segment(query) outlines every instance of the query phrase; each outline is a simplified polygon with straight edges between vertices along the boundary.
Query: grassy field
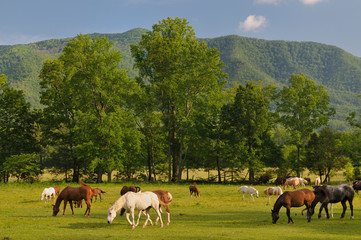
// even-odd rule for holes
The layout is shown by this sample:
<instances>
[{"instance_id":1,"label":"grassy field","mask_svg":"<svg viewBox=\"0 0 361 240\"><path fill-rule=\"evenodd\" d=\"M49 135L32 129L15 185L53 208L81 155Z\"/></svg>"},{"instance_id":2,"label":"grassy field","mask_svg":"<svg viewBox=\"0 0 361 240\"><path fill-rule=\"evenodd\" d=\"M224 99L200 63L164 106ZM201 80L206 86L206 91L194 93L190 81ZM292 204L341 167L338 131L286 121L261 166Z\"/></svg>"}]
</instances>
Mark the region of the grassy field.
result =
<instances>
[{"instance_id":1,"label":"grassy field","mask_svg":"<svg viewBox=\"0 0 361 240\"><path fill-rule=\"evenodd\" d=\"M111 225L106 220L108 208L120 197L119 193L122 186L128 184L88 184L94 187L99 187L108 193L103 195L103 200L92 203L91 217L84 217L85 208L75 209L75 216L72 217L69 205L63 218L60 211L57 217L52 217L52 203L45 203L40 201L40 195L43 189L52 185L51 183L18 184L12 183L9 184L0 184L0 239L135 239L139 240L146 239L247 239L361 239L361 203L360 196L356 194L354 201L354 220L350 220L350 212L348 207L345 219L339 219L342 209L341 204L335 204L334 209L335 218L328 220L324 219L318 220L316 216L313 216L311 223L307 223L305 217L300 214L302 208L291 208L291 214L295 224L287 224L286 208L281 208L279 221L275 224L271 223L271 209L276 198L271 198L271 205L267 205L267 199L262 190L268 186L254 186L260 191L260 197L252 201L247 198L243 201L237 185L198 184L201 198L189 197L188 185L176 184L138 184L144 190L152 190L163 189L171 192L174 199L170 206L171 216L171 224L162 228L149 225L143 230L139 225L134 231L126 221L125 216L117 216ZM155 211L150 210L153 221L156 216ZM146 217L142 216L140 224L144 223ZM69 184L60 184L61 190ZM163 214L163 218L166 223L166 214ZM70 186L78 186L76 183Z\"/></svg>"}]
</instances>

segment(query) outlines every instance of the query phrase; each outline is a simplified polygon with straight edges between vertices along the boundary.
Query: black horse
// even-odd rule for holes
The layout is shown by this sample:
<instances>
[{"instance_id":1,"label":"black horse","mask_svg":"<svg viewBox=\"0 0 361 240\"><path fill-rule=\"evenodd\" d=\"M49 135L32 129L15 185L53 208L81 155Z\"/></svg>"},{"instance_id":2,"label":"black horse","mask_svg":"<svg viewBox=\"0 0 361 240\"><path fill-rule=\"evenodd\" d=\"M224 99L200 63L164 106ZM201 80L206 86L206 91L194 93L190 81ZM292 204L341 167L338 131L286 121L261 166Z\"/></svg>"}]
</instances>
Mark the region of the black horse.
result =
<instances>
[{"instance_id":1,"label":"black horse","mask_svg":"<svg viewBox=\"0 0 361 240\"><path fill-rule=\"evenodd\" d=\"M318 216L319 220L321 217L321 213L323 208L325 208L326 213L328 220L330 216L329 217L328 209L327 207L329 203L334 203L341 202L341 203L343 207L343 211L340 218L344 218L347 207L346 205L346 201L348 201L350 206L351 212L351 219L353 219L353 204L354 192L353 188L345 184L337 186L314 186L315 199L314 200L311 205L311 216L313 215L315 207L319 201L321 204Z\"/></svg>"}]
</instances>

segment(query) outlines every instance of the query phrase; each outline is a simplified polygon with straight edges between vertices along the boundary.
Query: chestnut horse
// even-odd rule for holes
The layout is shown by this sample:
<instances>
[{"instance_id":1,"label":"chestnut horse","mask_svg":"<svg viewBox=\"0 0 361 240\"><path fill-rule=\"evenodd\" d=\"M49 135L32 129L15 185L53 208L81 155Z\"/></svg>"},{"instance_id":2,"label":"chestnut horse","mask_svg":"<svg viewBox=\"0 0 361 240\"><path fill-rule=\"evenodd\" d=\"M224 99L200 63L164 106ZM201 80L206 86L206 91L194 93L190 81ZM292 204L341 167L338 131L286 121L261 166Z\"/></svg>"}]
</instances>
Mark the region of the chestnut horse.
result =
<instances>
[{"instance_id":1,"label":"chestnut horse","mask_svg":"<svg viewBox=\"0 0 361 240\"><path fill-rule=\"evenodd\" d=\"M279 211L282 206L286 208L287 209L288 223L292 222L293 223L294 223L290 215L290 208L293 207L300 207L304 205L306 205L307 209L307 218L309 223L311 219L311 205L315 198L315 196L314 192L308 189L302 189L295 191L291 192L287 191L282 194L277 200L274 205L274 207L272 211L272 223L275 224L279 218Z\"/></svg>"},{"instance_id":2,"label":"chestnut horse","mask_svg":"<svg viewBox=\"0 0 361 240\"><path fill-rule=\"evenodd\" d=\"M72 211L72 215L74 216L73 203L72 201L80 201L84 199L87 205L87 208L84 215L88 214L89 217L90 215L90 207L91 209L90 201L90 197L91 199L93 193L92 192L91 187L90 187L83 182L81 180L80 183L84 186L78 187L71 187L69 186L62 190L58 197L54 206L53 207L53 216L55 216L58 214L60 205L63 200L64 200L64 204L63 215L61 216L64 216L67 203L69 201L70 206Z\"/></svg>"},{"instance_id":3,"label":"chestnut horse","mask_svg":"<svg viewBox=\"0 0 361 240\"><path fill-rule=\"evenodd\" d=\"M55 195L58 196L59 196L60 192L60 188L57 186L55 186L53 187L55 191Z\"/></svg>"},{"instance_id":4,"label":"chestnut horse","mask_svg":"<svg viewBox=\"0 0 361 240\"><path fill-rule=\"evenodd\" d=\"M161 207L162 206L166 209L166 210L168 218L167 225L169 225L170 221L170 212L168 206L171 202L173 197L172 196L168 191L158 190L153 191L157 196ZM158 216L155 222L156 225L159 219L159 216ZM160 210L162 208L160 207L159 207Z\"/></svg>"},{"instance_id":5,"label":"chestnut horse","mask_svg":"<svg viewBox=\"0 0 361 240\"><path fill-rule=\"evenodd\" d=\"M121 188L120 194L121 196L130 191L132 192L136 192L135 193L140 191L140 187L136 186L123 186L122 190Z\"/></svg>"},{"instance_id":6,"label":"chestnut horse","mask_svg":"<svg viewBox=\"0 0 361 240\"><path fill-rule=\"evenodd\" d=\"M95 198L95 203L97 199L97 196L99 196L101 202L101 194L103 193L107 193L105 192L99 188L95 188L91 187L92 192L91 203L94 196Z\"/></svg>"},{"instance_id":7,"label":"chestnut horse","mask_svg":"<svg viewBox=\"0 0 361 240\"><path fill-rule=\"evenodd\" d=\"M194 182L192 186L191 184L189 187L190 193L191 198L192 196L193 192L195 196L195 197L199 197L200 195L199 191L197 187L196 182Z\"/></svg>"}]
</instances>

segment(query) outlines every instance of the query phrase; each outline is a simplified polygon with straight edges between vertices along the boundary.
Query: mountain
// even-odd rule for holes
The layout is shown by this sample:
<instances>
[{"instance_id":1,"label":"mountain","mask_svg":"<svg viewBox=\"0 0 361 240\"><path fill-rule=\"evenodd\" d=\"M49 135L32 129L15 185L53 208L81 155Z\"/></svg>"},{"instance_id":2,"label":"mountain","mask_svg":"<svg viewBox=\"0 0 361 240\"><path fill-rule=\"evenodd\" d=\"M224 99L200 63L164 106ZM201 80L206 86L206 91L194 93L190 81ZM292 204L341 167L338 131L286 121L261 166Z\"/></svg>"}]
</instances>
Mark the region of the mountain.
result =
<instances>
[{"instance_id":1,"label":"mountain","mask_svg":"<svg viewBox=\"0 0 361 240\"><path fill-rule=\"evenodd\" d=\"M252 80L262 81L265 85L271 83L279 87L284 85L293 73L302 74L320 84L324 85L330 96L332 106L336 108L337 114L331 122L331 126L335 129L343 130L348 127L344 120L351 111L357 111L359 107L358 95L361 91L361 59L337 47L328 45L310 42L271 41L233 35L209 39L200 39L207 43L209 47L216 47L219 51L221 58L225 65L225 70L229 75L229 82L235 81L243 84L247 81ZM53 39L24 45L0 46L0 72L8 76L8 80L11 85L24 91L28 99L35 108L41 107L39 101L39 80L38 76L43 63L47 59L55 59L70 39ZM123 33L115 34L89 34L93 37L105 35L110 40L114 42L114 48L121 51L123 58L121 66L129 71L129 76L134 77L135 73L132 68L133 62L130 51L130 44L138 44L142 34L149 30L138 28Z\"/></svg>"}]
</instances>

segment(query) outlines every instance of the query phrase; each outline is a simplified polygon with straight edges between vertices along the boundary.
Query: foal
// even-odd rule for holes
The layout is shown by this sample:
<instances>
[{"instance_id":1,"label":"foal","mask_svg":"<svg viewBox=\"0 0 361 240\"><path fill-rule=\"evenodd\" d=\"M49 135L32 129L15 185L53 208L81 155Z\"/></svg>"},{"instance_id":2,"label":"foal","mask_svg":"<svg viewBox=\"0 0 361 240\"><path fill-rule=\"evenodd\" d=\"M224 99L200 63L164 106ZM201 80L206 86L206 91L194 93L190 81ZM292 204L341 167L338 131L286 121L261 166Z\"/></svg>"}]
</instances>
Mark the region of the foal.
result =
<instances>
[{"instance_id":1,"label":"foal","mask_svg":"<svg viewBox=\"0 0 361 240\"><path fill-rule=\"evenodd\" d=\"M196 182L194 182L192 186L191 184L189 187L190 193L191 198L192 196L193 192L195 196L196 197L200 197L200 193L197 187Z\"/></svg>"}]
</instances>

